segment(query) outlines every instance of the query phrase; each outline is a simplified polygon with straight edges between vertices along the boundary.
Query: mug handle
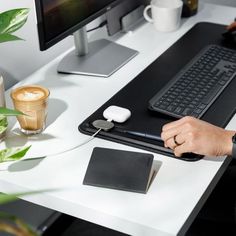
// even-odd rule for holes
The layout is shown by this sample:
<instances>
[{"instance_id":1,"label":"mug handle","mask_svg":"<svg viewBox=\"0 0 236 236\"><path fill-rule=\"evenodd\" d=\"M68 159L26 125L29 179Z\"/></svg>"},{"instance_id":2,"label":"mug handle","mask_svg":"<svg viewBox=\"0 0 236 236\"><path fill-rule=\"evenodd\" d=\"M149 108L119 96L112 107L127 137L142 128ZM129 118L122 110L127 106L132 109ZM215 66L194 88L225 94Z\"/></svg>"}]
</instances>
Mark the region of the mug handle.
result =
<instances>
[{"instance_id":1,"label":"mug handle","mask_svg":"<svg viewBox=\"0 0 236 236\"><path fill-rule=\"evenodd\" d=\"M153 23L153 19L148 15L148 11L151 9L151 5L149 5L145 7L143 14L144 17L148 22Z\"/></svg>"}]
</instances>

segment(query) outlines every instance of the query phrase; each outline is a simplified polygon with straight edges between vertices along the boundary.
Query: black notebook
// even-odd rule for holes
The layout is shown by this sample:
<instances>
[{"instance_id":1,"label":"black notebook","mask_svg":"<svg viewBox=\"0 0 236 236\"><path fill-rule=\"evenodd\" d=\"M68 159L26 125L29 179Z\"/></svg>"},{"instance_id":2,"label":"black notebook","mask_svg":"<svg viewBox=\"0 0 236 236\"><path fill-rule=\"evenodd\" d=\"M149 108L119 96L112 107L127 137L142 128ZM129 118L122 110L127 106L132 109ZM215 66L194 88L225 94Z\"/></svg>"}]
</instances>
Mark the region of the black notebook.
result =
<instances>
[{"instance_id":1,"label":"black notebook","mask_svg":"<svg viewBox=\"0 0 236 236\"><path fill-rule=\"evenodd\" d=\"M83 184L95 186L122 190L142 193L146 193L155 175L155 171L153 167L153 155L151 154L136 152L103 148L96 147L93 151L91 157L83 182Z\"/></svg>"}]
</instances>

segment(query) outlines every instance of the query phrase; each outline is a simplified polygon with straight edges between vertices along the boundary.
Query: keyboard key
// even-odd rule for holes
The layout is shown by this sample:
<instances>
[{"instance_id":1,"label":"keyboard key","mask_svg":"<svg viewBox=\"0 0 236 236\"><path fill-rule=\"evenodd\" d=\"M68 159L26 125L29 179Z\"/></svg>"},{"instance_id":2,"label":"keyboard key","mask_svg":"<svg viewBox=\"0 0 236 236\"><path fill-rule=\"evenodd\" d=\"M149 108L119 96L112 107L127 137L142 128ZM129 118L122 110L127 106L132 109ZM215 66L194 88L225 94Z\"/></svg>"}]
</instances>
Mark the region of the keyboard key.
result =
<instances>
[{"instance_id":1,"label":"keyboard key","mask_svg":"<svg viewBox=\"0 0 236 236\"><path fill-rule=\"evenodd\" d=\"M193 110L190 108L185 108L185 110L181 113L185 116L190 115L191 114Z\"/></svg>"},{"instance_id":2,"label":"keyboard key","mask_svg":"<svg viewBox=\"0 0 236 236\"><path fill-rule=\"evenodd\" d=\"M221 86L217 84L217 85L214 86L210 91L204 98L202 101L203 104L206 104L210 103L210 102L212 99L218 92L222 87L223 86Z\"/></svg>"},{"instance_id":3,"label":"keyboard key","mask_svg":"<svg viewBox=\"0 0 236 236\"><path fill-rule=\"evenodd\" d=\"M202 110L207 106L205 104L201 104L197 107Z\"/></svg>"},{"instance_id":4,"label":"keyboard key","mask_svg":"<svg viewBox=\"0 0 236 236\"><path fill-rule=\"evenodd\" d=\"M175 110L176 113L179 114L182 112L182 108L181 107L177 107Z\"/></svg>"},{"instance_id":5,"label":"keyboard key","mask_svg":"<svg viewBox=\"0 0 236 236\"><path fill-rule=\"evenodd\" d=\"M175 110L175 106L171 105L167 107L167 111L171 111L170 112Z\"/></svg>"}]
</instances>

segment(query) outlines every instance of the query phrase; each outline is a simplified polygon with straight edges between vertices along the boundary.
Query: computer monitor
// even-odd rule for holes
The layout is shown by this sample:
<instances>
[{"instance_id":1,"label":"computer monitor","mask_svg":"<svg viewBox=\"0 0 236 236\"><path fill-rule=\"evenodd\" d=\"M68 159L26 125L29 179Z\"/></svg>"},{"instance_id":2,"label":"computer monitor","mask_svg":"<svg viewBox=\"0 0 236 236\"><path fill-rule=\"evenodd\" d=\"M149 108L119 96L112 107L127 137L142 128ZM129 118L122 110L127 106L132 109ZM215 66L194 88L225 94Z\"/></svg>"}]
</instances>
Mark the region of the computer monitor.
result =
<instances>
[{"instance_id":1,"label":"computer monitor","mask_svg":"<svg viewBox=\"0 0 236 236\"><path fill-rule=\"evenodd\" d=\"M74 34L75 50L70 53L59 63L58 72L100 76L107 77L117 70L134 57L138 53L135 50L125 47L105 39L98 40L88 43L87 35L85 25L111 9L118 4L122 2L122 0L35 0L38 26L38 30L40 50L45 50L57 43L66 37L72 34Z\"/></svg>"}]
</instances>

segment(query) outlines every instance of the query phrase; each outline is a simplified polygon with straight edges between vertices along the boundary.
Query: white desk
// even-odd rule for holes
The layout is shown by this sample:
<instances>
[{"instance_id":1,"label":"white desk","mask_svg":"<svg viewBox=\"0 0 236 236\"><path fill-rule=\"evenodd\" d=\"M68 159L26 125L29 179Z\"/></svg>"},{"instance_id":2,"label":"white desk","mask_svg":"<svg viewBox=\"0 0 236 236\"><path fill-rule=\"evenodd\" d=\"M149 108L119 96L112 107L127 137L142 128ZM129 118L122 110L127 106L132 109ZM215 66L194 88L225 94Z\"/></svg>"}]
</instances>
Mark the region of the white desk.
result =
<instances>
[{"instance_id":1,"label":"white desk","mask_svg":"<svg viewBox=\"0 0 236 236\"><path fill-rule=\"evenodd\" d=\"M224 158L206 158L194 163L182 161L154 153L156 160L162 161L162 165L147 195L81 185L92 150L96 146L138 151L142 150L96 138L94 140L76 150L59 155L34 160L0 164L0 191L7 193L19 191L56 188L61 189L54 192L48 192L23 198L34 203L123 232L133 235L159 235L164 236L182 234L192 221L202 204L202 196L208 197L209 184L217 180L216 174L223 171L227 165ZM99 78L71 75L56 74L56 67L61 57L57 58L19 84L41 84L49 88L51 92L49 109L48 126L43 134L29 138L9 132L7 140L0 147L9 146L32 144L32 148L26 158L42 156L46 154L56 153L75 146L89 137L78 132L78 125L93 112L144 69L197 22L204 21L228 24L235 18L236 9L232 8L206 4L200 5L198 14L193 17L183 20L181 28L176 32L170 33L157 33L150 24L144 24L132 33L117 36L117 42L135 49L141 53L109 78ZM228 127L236 129L236 117L234 117ZM12 130L17 129L18 125L13 117L12 122ZM8 106L12 105L7 92Z\"/></svg>"}]
</instances>

